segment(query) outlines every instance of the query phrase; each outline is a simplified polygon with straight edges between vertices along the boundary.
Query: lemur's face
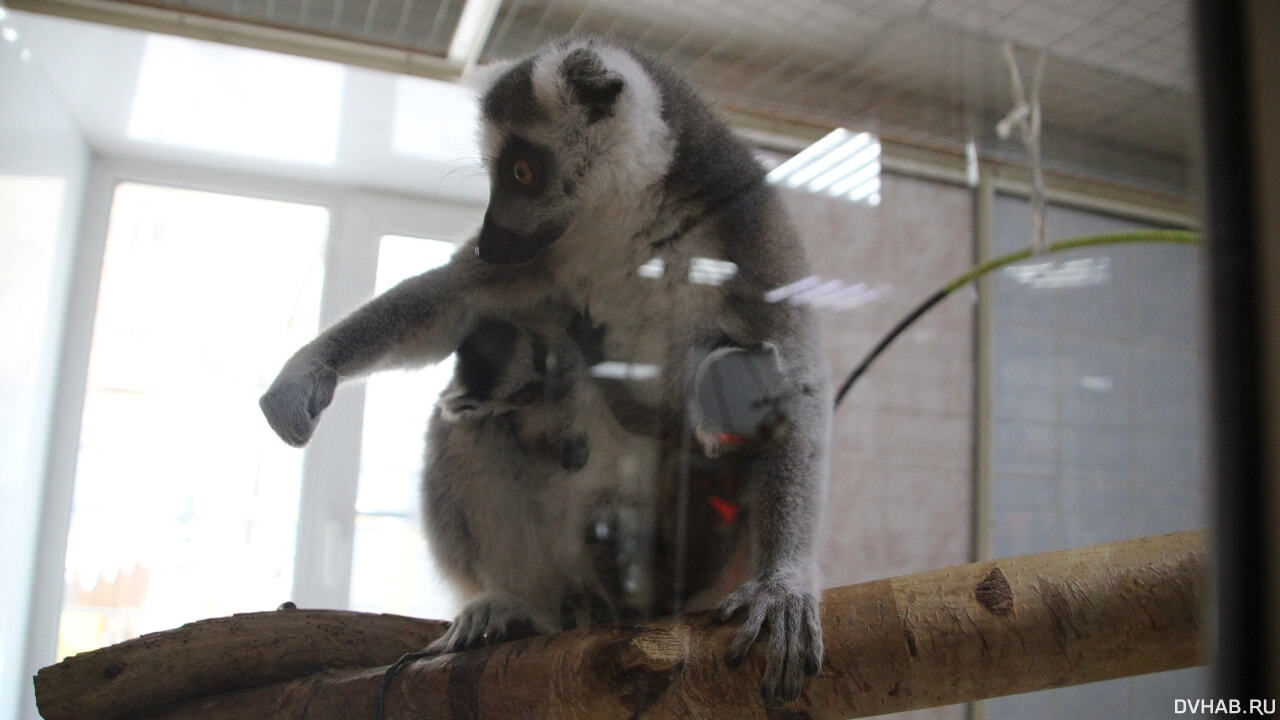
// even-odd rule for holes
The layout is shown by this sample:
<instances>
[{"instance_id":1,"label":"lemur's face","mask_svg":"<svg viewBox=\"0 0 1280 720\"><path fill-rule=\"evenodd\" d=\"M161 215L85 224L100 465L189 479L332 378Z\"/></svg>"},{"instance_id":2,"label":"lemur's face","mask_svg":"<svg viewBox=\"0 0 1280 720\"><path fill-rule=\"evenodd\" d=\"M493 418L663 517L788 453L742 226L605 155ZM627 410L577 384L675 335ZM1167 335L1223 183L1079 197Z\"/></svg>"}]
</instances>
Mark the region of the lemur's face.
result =
<instances>
[{"instance_id":1,"label":"lemur's face","mask_svg":"<svg viewBox=\"0 0 1280 720\"><path fill-rule=\"evenodd\" d=\"M553 146L527 131L523 133L511 131L504 133L499 149L490 161L490 198L478 244L478 254L485 261L500 264L529 262L565 232L574 213L573 182L565 177L567 168L557 161L557 153Z\"/></svg>"},{"instance_id":2,"label":"lemur's face","mask_svg":"<svg viewBox=\"0 0 1280 720\"><path fill-rule=\"evenodd\" d=\"M660 180L671 155L664 142L654 144L653 131L666 138L657 91L632 57L614 48L595 48L581 40L552 49L501 70L482 97L482 140L490 176L490 198L478 244L478 255L485 261L502 264L530 262L576 226L589 228L600 207L628 203L626 195Z\"/></svg>"}]
</instances>

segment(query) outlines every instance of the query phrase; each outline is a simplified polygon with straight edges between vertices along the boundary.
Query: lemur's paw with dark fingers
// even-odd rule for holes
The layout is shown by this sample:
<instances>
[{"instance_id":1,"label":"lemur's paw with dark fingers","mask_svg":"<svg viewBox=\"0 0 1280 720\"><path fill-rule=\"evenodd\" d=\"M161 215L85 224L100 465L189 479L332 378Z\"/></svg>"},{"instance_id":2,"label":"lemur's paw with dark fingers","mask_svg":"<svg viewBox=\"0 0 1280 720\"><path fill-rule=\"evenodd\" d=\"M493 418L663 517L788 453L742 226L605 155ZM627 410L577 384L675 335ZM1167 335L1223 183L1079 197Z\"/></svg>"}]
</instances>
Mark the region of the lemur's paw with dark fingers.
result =
<instances>
[{"instance_id":1,"label":"lemur's paw with dark fingers","mask_svg":"<svg viewBox=\"0 0 1280 720\"><path fill-rule=\"evenodd\" d=\"M767 626L766 664L760 692L766 701L794 701L801 695L804 675L816 675L821 669L823 653L822 633L817 598L801 582L778 575L766 573L746 583L726 598L715 615L718 621L725 622L737 614L745 612L744 622L732 640L725 658L727 664L736 667L742 663L752 645Z\"/></svg>"}]
</instances>

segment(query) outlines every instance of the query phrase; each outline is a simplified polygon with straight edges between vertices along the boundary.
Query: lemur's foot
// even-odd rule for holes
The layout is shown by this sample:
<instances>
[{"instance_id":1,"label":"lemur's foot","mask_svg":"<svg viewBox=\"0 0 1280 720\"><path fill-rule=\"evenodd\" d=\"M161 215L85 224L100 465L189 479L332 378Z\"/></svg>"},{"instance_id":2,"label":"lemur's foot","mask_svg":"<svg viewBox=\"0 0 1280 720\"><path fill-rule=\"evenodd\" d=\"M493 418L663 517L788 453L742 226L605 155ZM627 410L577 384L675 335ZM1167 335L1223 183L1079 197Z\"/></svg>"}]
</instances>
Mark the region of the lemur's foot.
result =
<instances>
[{"instance_id":1,"label":"lemur's foot","mask_svg":"<svg viewBox=\"0 0 1280 720\"><path fill-rule=\"evenodd\" d=\"M542 618L528 605L513 597L491 593L487 593L470 602L461 612L442 636L427 646L424 652L430 655L457 652L552 632L557 629L552 622Z\"/></svg>"},{"instance_id":2,"label":"lemur's foot","mask_svg":"<svg viewBox=\"0 0 1280 720\"><path fill-rule=\"evenodd\" d=\"M766 573L746 583L727 597L716 614L716 619L723 623L740 611L746 610L746 618L732 641L724 660L732 667L742 662L766 622L768 626L766 662L760 691L765 700L795 701L801 695L804 675L816 675L821 669L823 650L822 632L817 599L800 580L783 573Z\"/></svg>"}]
</instances>

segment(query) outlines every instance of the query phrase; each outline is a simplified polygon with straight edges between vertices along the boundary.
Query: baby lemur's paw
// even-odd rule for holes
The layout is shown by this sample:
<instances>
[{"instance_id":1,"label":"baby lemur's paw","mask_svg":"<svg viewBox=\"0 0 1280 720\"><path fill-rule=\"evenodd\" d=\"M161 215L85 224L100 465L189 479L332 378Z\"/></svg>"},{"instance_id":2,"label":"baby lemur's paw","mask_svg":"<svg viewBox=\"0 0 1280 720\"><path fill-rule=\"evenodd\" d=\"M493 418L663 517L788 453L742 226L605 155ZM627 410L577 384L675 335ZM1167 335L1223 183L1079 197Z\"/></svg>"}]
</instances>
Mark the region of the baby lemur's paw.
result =
<instances>
[{"instance_id":1,"label":"baby lemur's paw","mask_svg":"<svg viewBox=\"0 0 1280 720\"><path fill-rule=\"evenodd\" d=\"M260 407L273 430L286 442L296 447L304 446L312 435L320 414L332 401L338 378L337 373L332 369L319 366L301 366L290 361L259 400Z\"/></svg>"},{"instance_id":2,"label":"baby lemur's paw","mask_svg":"<svg viewBox=\"0 0 1280 720\"><path fill-rule=\"evenodd\" d=\"M524 602L510 596L488 593L475 599L465 607L443 635L428 646L424 651L432 655L457 652L552 632L558 629L554 624L541 616Z\"/></svg>"},{"instance_id":3,"label":"baby lemur's paw","mask_svg":"<svg viewBox=\"0 0 1280 720\"><path fill-rule=\"evenodd\" d=\"M817 598L800 578L784 573L765 573L755 579L747 582L724 600L715 616L718 621L725 622L741 611L745 611L745 620L731 642L725 658L727 664L734 667L741 664L766 622L768 626L766 662L760 691L765 700L794 701L801 695L804 675L816 675L821 669L823 650L822 632Z\"/></svg>"}]
</instances>

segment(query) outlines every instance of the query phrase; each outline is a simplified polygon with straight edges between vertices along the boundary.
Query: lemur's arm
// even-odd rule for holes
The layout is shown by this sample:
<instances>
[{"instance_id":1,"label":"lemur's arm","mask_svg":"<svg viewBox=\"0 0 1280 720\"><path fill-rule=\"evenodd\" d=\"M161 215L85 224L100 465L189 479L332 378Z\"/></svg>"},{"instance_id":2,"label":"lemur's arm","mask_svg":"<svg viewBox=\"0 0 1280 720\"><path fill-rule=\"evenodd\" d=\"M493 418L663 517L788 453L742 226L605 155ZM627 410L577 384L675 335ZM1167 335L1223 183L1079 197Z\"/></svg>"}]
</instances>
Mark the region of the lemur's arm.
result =
<instances>
[{"instance_id":1,"label":"lemur's arm","mask_svg":"<svg viewBox=\"0 0 1280 720\"><path fill-rule=\"evenodd\" d=\"M831 399L814 318L807 310L785 303L760 303L754 291L731 301L729 315L738 317L725 330L739 345L714 351L699 365L700 381L694 387L695 430L704 444L723 430L746 435L749 443L739 451L753 454L749 469L750 538L756 575L724 599L716 616L723 622L741 612L746 615L725 656L730 666L740 664L765 625L769 628L761 693L767 699L796 700L802 691L804 675L815 675L821 668L823 645L818 604L820 578L817 567L821 506L827 480L827 449L831 412ZM707 392L707 381L717 381L725 392Z\"/></svg>"},{"instance_id":2,"label":"lemur's arm","mask_svg":"<svg viewBox=\"0 0 1280 720\"><path fill-rule=\"evenodd\" d=\"M271 386L260 399L260 406L271 427L288 443L298 447L307 443L323 410L329 405L338 382L381 369L417 366L439 361L454 351L479 313L500 308L528 298L526 279L538 274L539 268L528 266L494 266L475 258L472 242L463 246L448 264L406 280L362 306L301 348L286 363Z\"/></svg>"},{"instance_id":3,"label":"lemur's arm","mask_svg":"<svg viewBox=\"0 0 1280 720\"><path fill-rule=\"evenodd\" d=\"M725 661L733 667L740 663L766 623L769 628L764 676L760 691L766 699L796 700L802 690L803 676L819 672L824 652L818 606L819 582L816 561L821 497L826 487L826 438L831 404L824 384L801 382L778 400L777 410L786 427L772 437L767 437L750 467L750 534L757 575L724 599L717 617L723 622L742 610L746 616L728 651Z\"/></svg>"}]
</instances>

